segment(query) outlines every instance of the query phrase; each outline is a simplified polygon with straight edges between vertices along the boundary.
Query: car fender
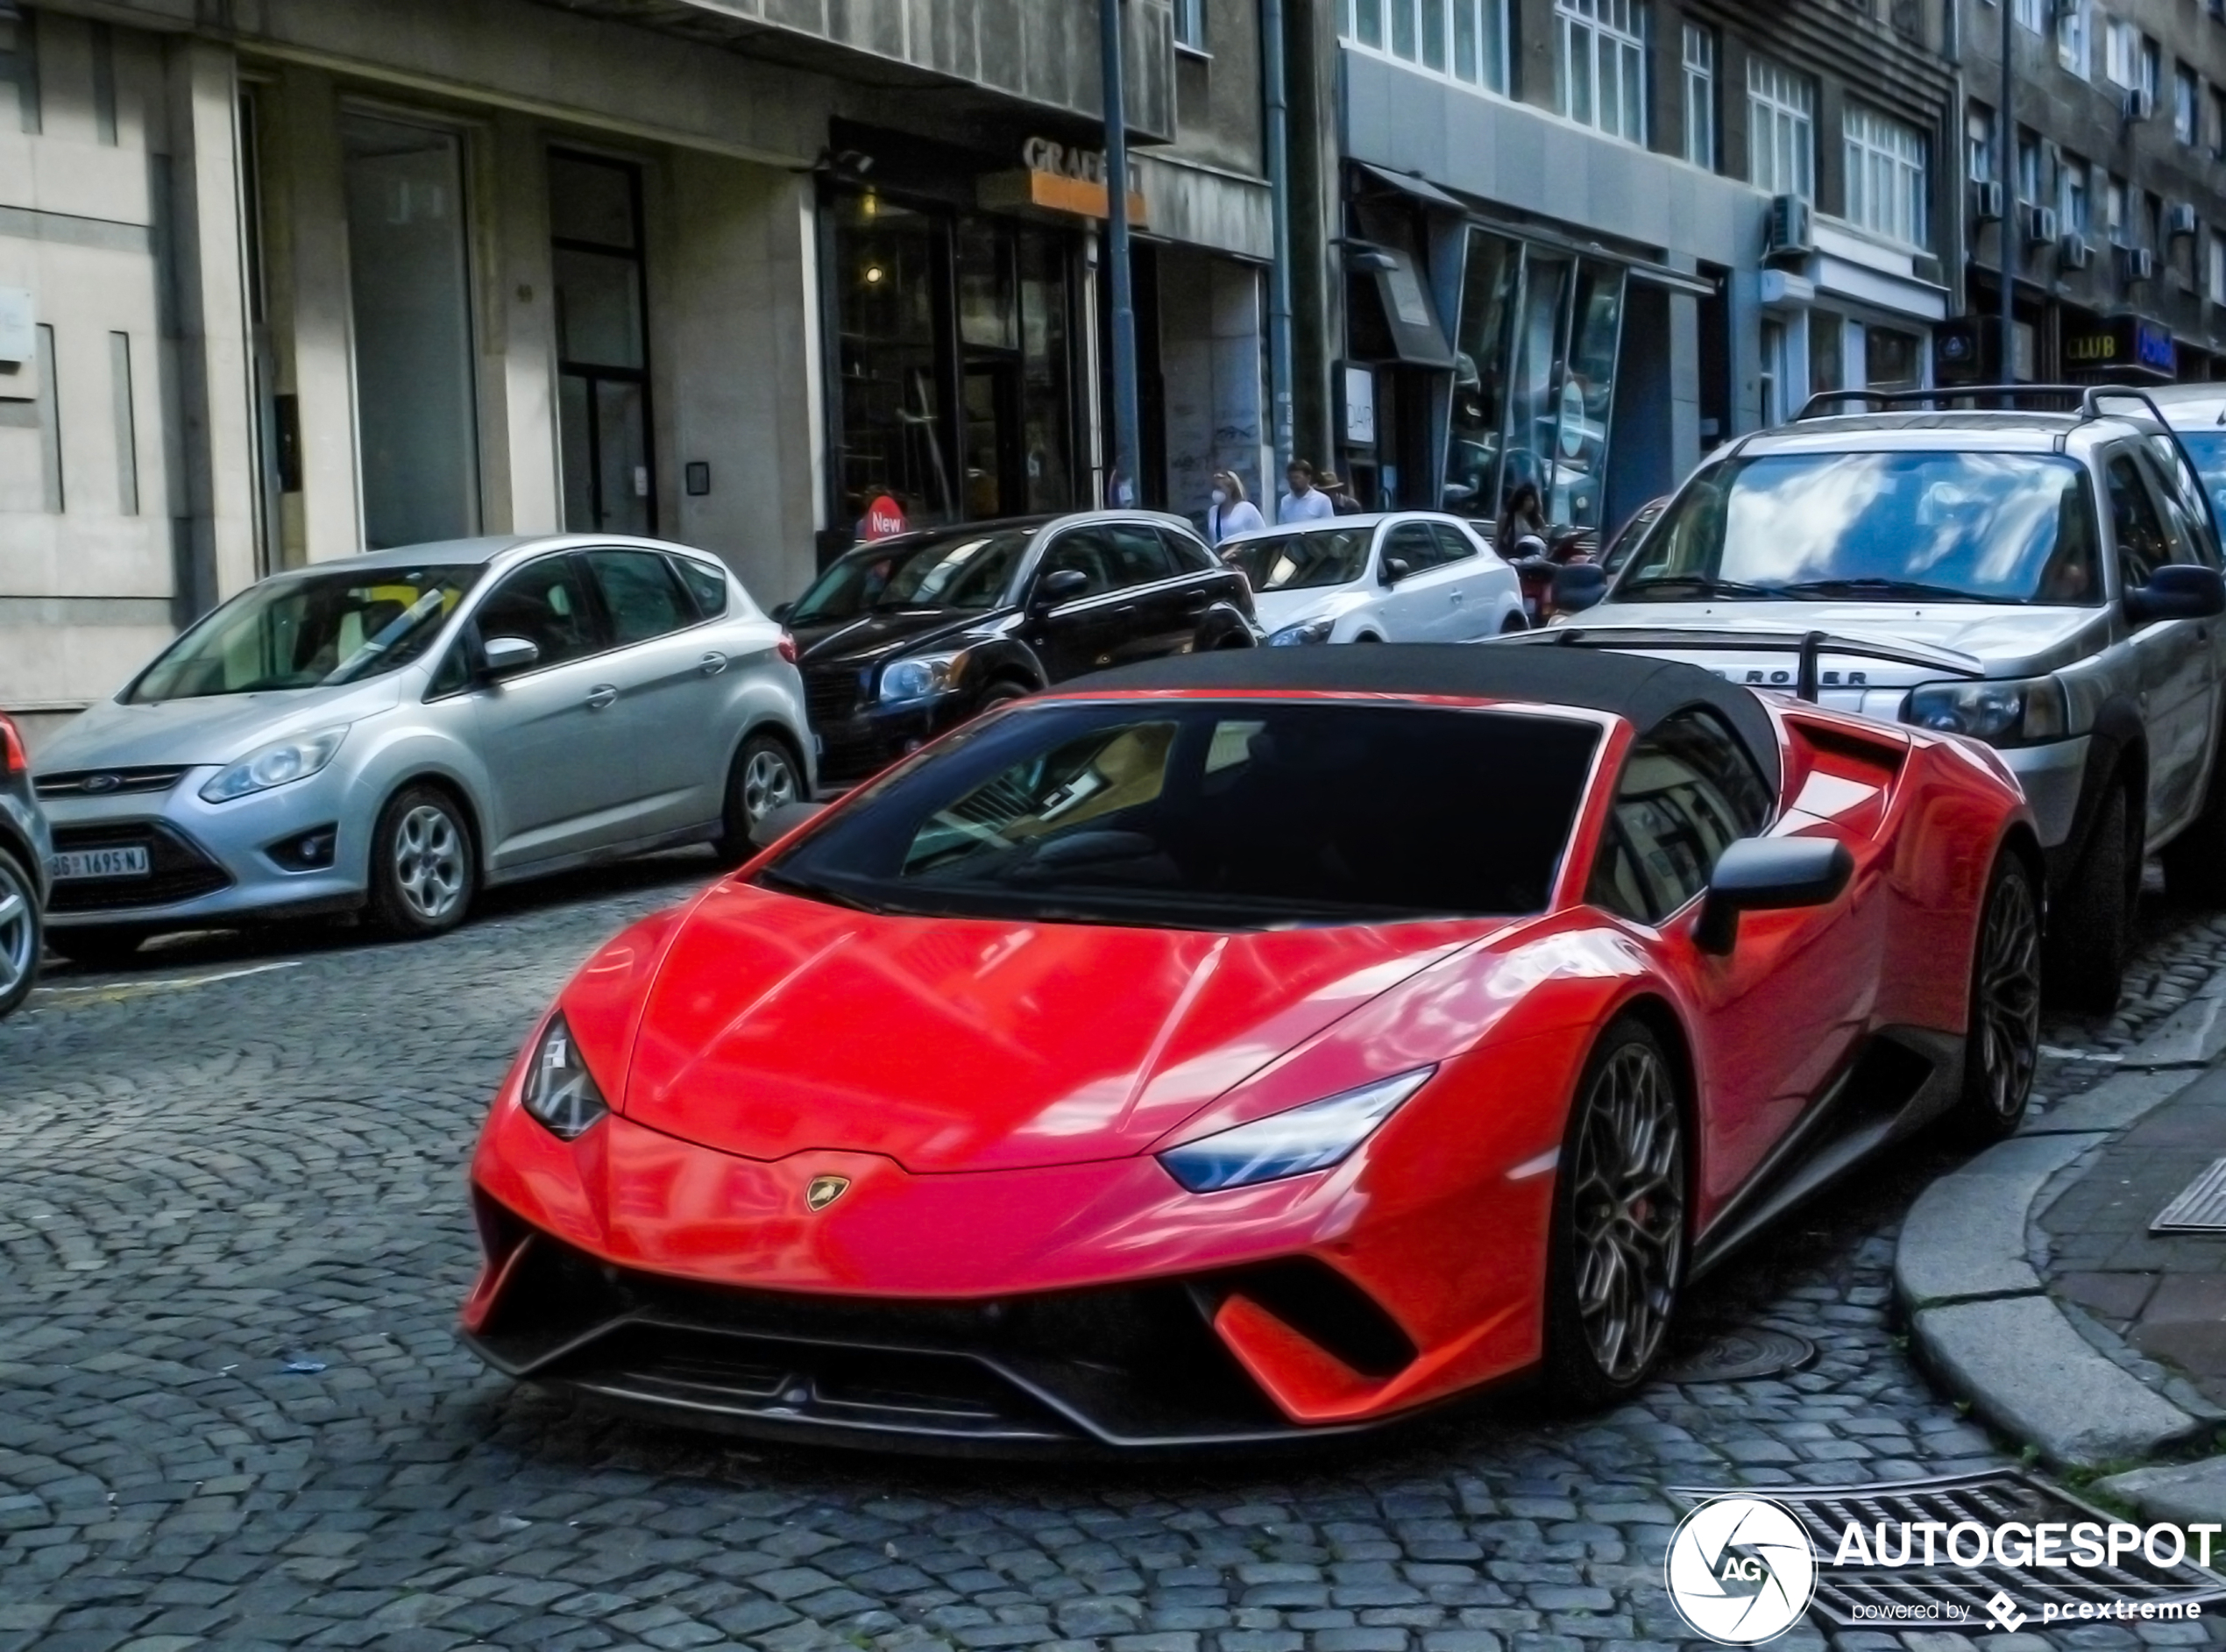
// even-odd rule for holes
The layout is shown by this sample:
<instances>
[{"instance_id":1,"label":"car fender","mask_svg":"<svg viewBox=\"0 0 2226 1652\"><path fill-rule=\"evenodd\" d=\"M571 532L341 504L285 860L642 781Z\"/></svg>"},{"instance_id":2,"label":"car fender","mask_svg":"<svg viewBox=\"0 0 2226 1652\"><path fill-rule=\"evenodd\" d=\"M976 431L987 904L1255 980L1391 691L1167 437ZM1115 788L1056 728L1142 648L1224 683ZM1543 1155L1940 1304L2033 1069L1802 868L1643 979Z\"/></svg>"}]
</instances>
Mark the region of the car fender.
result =
<instances>
[{"instance_id":1,"label":"car fender","mask_svg":"<svg viewBox=\"0 0 2226 1652\"><path fill-rule=\"evenodd\" d=\"M430 779L455 791L471 817L470 824L478 840L473 847L484 872L490 847L502 828L495 805L497 795L480 755L467 739L415 720L366 729L360 724L351 731L351 741L359 731L370 734L370 743L351 755L344 742L343 755L353 759L354 771L344 796L335 864L349 869L357 882L369 887L371 841L379 815L389 800L411 783Z\"/></svg>"},{"instance_id":2,"label":"car fender","mask_svg":"<svg viewBox=\"0 0 2226 1652\"><path fill-rule=\"evenodd\" d=\"M781 734L802 761L807 787L815 776L814 742L806 732L801 679L793 667L785 667L778 676L765 670L760 660L750 660L728 674L731 684L720 710L726 726L725 760L719 780L723 801L725 783L743 746L754 735L769 727Z\"/></svg>"},{"instance_id":3,"label":"car fender","mask_svg":"<svg viewBox=\"0 0 2226 1652\"><path fill-rule=\"evenodd\" d=\"M1254 644L1253 630L1242 612L1233 604L1224 600L1211 605L1202 618L1195 634L1194 647L1196 651L1202 652L1223 647L1249 647Z\"/></svg>"},{"instance_id":4,"label":"car fender","mask_svg":"<svg viewBox=\"0 0 2226 1652\"><path fill-rule=\"evenodd\" d=\"M2089 734L2089 745L2071 831L2052 854L2049 881L2051 893L2059 892L2085 861L2094 827L2109 787L2130 772L2136 783L2134 805L2141 810L2145 827L2147 748L2145 726L2137 702L2123 693L2109 697L2097 708Z\"/></svg>"},{"instance_id":5,"label":"car fender","mask_svg":"<svg viewBox=\"0 0 2226 1652\"><path fill-rule=\"evenodd\" d=\"M985 638L968 647L967 677L978 685L995 680L1006 679L1025 683L1033 692L1048 685L1050 678L1039 657L1020 635L1009 632Z\"/></svg>"}]
</instances>

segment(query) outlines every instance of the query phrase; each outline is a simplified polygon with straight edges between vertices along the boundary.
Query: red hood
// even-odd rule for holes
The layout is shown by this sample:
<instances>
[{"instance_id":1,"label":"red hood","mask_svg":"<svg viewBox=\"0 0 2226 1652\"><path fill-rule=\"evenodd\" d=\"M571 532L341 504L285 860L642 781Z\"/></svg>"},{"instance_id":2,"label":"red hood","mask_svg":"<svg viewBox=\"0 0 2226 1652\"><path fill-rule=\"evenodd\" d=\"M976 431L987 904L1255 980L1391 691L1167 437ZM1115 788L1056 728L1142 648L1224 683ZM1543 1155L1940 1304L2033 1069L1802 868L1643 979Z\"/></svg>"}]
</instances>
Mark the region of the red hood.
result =
<instances>
[{"instance_id":1,"label":"red hood","mask_svg":"<svg viewBox=\"0 0 2226 1652\"><path fill-rule=\"evenodd\" d=\"M687 916L650 989L620 1110L649 1129L761 1160L814 1148L884 1153L917 1173L1056 1165L1123 1156L1141 1150L1261 1066L1499 924L1481 921L1230 935L1052 924L879 917L732 883L715 889Z\"/></svg>"}]
</instances>

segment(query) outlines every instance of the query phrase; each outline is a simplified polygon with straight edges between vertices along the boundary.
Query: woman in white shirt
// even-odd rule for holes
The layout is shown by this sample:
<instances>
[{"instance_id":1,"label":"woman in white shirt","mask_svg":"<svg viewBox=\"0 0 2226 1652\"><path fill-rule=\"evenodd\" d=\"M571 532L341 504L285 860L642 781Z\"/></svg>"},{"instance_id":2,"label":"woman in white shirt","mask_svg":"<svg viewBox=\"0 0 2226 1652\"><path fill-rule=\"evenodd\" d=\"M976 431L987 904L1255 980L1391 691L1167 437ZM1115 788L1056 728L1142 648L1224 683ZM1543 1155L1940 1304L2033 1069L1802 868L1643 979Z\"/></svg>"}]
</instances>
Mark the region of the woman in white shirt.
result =
<instances>
[{"instance_id":1,"label":"woman in white shirt","mask_svg":"<svg viewBox=\"0 0 2226 1652\"><path fill-rule=\"evenodd\" d=\"M1214 473L1210 510L1208 514L1208 535L1211 543L1218 546L1231 536L1264 528L1267 525L1259 509L1248 500L1242 481L1230 471L1220 471Z\"/></svg>"}]
</instances>

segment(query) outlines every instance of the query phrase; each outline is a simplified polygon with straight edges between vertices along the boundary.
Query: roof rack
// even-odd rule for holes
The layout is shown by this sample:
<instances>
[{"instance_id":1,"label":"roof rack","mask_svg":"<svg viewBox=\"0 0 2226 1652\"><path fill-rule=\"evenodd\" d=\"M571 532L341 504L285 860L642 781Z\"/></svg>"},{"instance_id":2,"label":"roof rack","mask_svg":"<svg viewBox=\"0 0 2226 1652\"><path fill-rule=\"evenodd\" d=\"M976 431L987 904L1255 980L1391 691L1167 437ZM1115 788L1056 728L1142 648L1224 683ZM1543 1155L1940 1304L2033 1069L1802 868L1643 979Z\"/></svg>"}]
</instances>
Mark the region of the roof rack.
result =
<instances>
[{"instance_id":1,"label":"roof rack","mask_svg":"<svg viewBox=\"0 0 2226 1652\"><path fill-rule=\"evenodd\" d=\"M2077 412L2083 417L2095 416L2087 410L2087 399L2096 390L2109 390L2115 387L2061 385L1996 385L1989 386L1946 386L1908 390L1852 389L1822 392L1813 394L1795 416L1795 422L1828 415L1833 408L1852 402L1882 409L1957 401L1982 399L1998 403L2002 410L2014 410L2015 403L2030 399L2070 404L2043 410Z\"/></svg>"}]
</instances>

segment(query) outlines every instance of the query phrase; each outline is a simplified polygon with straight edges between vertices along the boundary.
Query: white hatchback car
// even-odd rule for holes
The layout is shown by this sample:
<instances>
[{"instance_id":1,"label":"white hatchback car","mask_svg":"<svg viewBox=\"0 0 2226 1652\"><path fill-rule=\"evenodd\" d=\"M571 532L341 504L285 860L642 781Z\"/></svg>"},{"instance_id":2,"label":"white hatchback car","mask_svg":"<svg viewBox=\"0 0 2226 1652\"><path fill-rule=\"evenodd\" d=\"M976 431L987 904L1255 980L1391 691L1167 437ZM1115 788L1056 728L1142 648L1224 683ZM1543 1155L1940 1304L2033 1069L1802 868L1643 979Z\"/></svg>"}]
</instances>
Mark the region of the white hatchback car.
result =
<instances>
[{"instance_id":1,"label":"white hatchback car","mask_svg":"<svg viewBox=\"0 0 2226 1652\"><path fill-rule=\"evenodd\" d=\"M1344 516L1236 536L1222 543L1221 553L1245 571L1254 588L1258 618L1272 646L1337 642L1469 642L1528 628L1519 576L1467 522L1446 514L1414 512Z\"/></svg>"}]
</instances>

